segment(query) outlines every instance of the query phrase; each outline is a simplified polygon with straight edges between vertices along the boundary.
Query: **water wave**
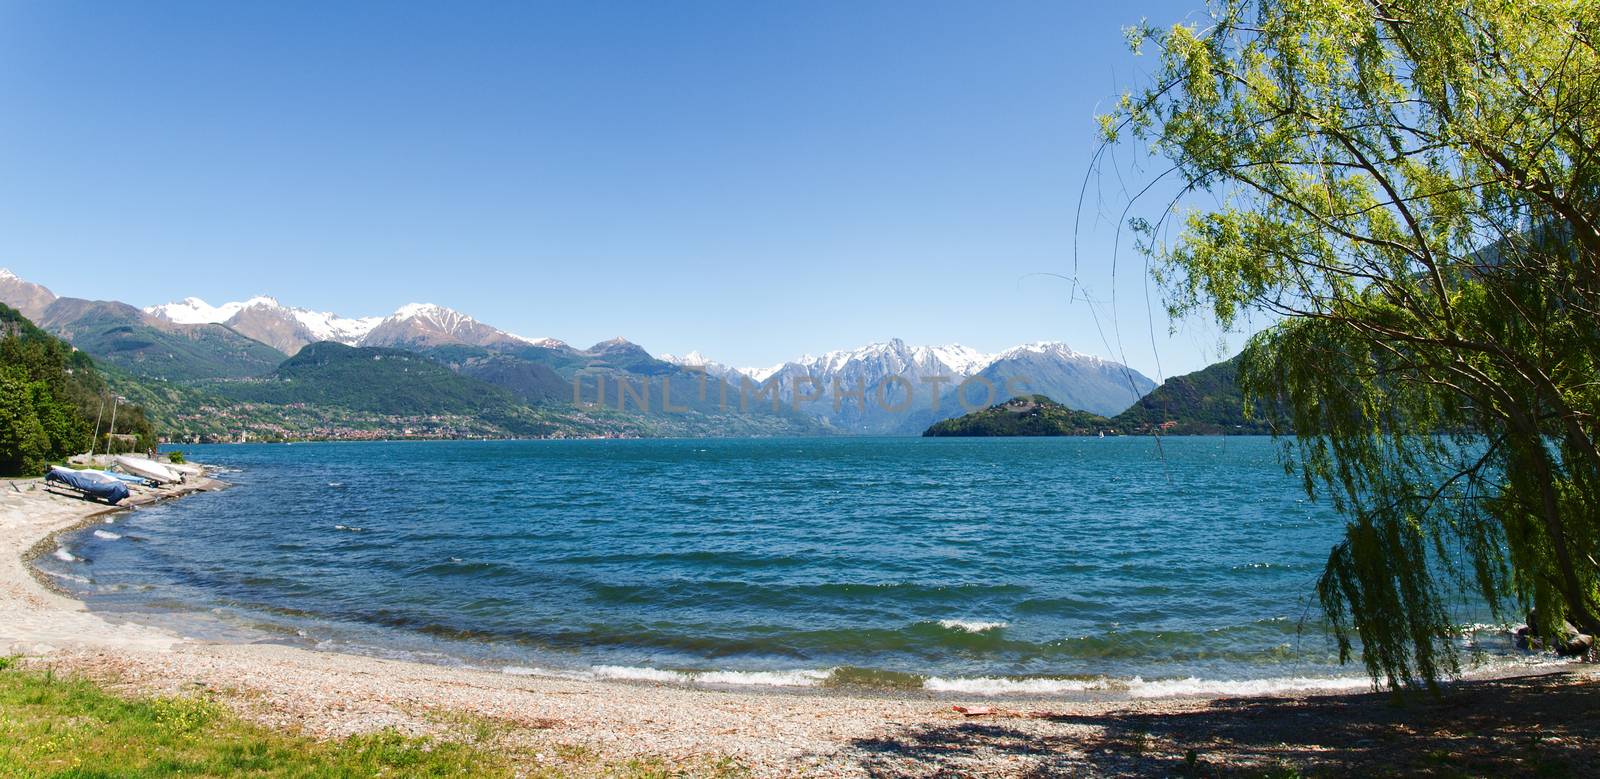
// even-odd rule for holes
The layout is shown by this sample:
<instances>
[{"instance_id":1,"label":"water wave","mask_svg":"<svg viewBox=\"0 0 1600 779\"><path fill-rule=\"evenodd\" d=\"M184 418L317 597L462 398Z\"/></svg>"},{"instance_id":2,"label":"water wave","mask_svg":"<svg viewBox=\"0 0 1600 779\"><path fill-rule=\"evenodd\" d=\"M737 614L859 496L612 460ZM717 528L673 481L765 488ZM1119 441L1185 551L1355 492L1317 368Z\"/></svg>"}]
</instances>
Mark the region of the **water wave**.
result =
<instances>
[{"instance_id":1,"label":"water wave","mask_svg":"<svg viewBox=\"0 0 1600 779\"><path fill-rule=\"evenodd\" d=\"M1370 690L1373 686L1371 679L1365 676L1331 677L1298 677L1234 680L1202 679L1194 677L1145 681L1138 677L1128 680L1128 695L1135 698L1158 698L1208 695L1249 697L1297 692Z\"/></svg>"},{"instance_id":2,"label":"water wave","mask_svg":"<svg viewBox=\"0 0 1600 779\"><path fill-rule=\"evenodd\" d=\"M940 677L934 676L925 680L922 686L926 690L936 692L952 692L979 695L1042 695L1110 689L1108 681L1103 679L980 677Z\"/></svg>"},{"instance_id":3,"label":"water wave","mask_svg":"<svg viewBox=\"0 0 1600 779\"><path fill-rule=\"evenodd\" d=\"M981 633L1000 630L1009 626L1009 622L1001 621L985 621L954 619L943 619L938 621L939 625L947 629L970 633Z\"/></svg>"},{"instance_id":4,"label":"water wave","mask_svg":"<svg viewBox=\"0 0 1600 779\"><path fill-rule=\"evenodd\" d=\"M1101 691L1122 693L1132 698L1164 698L1194 696L1237 696L1244 697L1315 691L1342 691L1370 689L1373 682L1366 676L1282 677L1255 679L1205 679L1194 677L1147 680L1137 676L1125 679L1097 678L930 677L923 685L928 691L988 696L1019 695L1055 695L1077 692Z\"/></svg>"},{"instance_id":5,"label":"water wave","mask_svg":"<svg viewBox=\"0 0 1600 779\"><path fill-rule=\"evenodd\" d=\"M44 568L37 569L46 574L60 579L83 584L92 584L90 579L72 574L54 571Z\"/></svg>"},{"instance_id":6,"label":"water wave","mask_svg":"<svg viewBox=\"0 0 1600 779\"><path fill-rule=\"evenodd\" d=\"M93 531L93 536L103 540L117 540L123 537L119 534L97 529Z\"/></svg>"},{"instance_id":7,"label":"water wave","mask_svg":"<svg viewBox=\"0 0 1600 779\"><path fill-rule=\"evenodd\" d=\"M53 552L53 556L57 559L64 562L74 562L80 559L65 547L59 547Z\"/></svg>"},{"instance_id":8,"label":"water wave","mask_svg":"<svg viewBox=\"0 0 1600 779\"><path fill-rule=\"evenodd\" d=\"M501 670L505 674L596 680L635 681L698 685L785 687L815 687L828 680L833 670L806 669L781 671L683 671L636 666L596 665L585 671L571 671L533 667L507 666Z\"/></svg>"}]
</instances>

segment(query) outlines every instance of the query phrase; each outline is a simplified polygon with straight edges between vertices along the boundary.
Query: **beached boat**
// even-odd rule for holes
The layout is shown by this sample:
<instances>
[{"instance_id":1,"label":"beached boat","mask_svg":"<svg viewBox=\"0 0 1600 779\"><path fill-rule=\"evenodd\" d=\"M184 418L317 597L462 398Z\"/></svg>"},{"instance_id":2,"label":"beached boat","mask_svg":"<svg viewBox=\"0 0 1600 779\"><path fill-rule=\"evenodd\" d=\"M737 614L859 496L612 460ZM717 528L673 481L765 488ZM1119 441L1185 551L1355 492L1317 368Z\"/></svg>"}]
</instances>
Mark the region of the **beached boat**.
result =
<instances>
[{"instance_id":1,"label":"beached boat","mask_svg":"<svg viewBox=\"0 0 1600 779\"><path fill-rule=\"evenodd\" d=\"M186 477L203 475L204 471L203 467L197 464L191 463L160 463L170 469L181 474Z\"/></svg>"},{"instance_id":2,"label":"beached boat","mask_svg":"<svg viewBox=\"0 0 1600 779\"><path fill-rule=\"evenodd\" d=\"M138 476L111 471L105 471L93 471L96 473L100 473L118 480L124 483L137 486L148 486L150 482L146 479Z\"/></svg>"},{"instance_id":3,"label":"beached boat","mask_svg":"<svg viewBox=\"0 0 1600 779\"><path fill-rule=\"evenodd\" d=\"M116 466L126 472L149 480L158 484L182 482L182 475L164 465L148 459L123 455L115 458Z\"/></svg>"},{"instance_id":4,"label":"beached boat","mask_svg":"<svg viewBox=\"0 0 1600 779\"><path fill-rule=\"evenodd\" d=\"M127 498L130 494L128 486L121 481L105 473L94 471L79 471L58 466L51 468L45 477L45 482L62 485L87 495L99 498L113 505Z\"/></svg>"}]
</instances>

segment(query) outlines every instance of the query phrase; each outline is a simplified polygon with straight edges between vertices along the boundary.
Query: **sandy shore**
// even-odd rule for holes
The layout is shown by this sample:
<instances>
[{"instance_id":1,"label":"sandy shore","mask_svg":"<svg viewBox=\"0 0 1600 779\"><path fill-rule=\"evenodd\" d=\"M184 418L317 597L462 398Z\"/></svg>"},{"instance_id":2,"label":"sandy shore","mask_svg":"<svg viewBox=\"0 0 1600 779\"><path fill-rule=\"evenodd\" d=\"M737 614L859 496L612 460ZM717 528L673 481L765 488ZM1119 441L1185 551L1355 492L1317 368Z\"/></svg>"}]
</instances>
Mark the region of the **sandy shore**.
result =
<instances>
[{"instance_id":1,"label":"sandy shore","mask_svg":"<svg viewBox=\"0 0 1600 779\"><path fill-rule=\"evenodd\" d=\"M756 775L905 776L1134 775L1183 771L1190 759L1209 770L1262 770L1290 764L1302 770L1386 771L1461 765L1496 773L1569 765L1578 776L1600 768L1600 688L1588 671L1452 685L1445 698L1397 707L1388 695L1345 694L1226 700L1182 699L1070 703L1055 699L956 700L930 695L883 697L817 692L707 690L674 685L570 680L475 671L306 650L271 644L216 644L190 640L150 627L110 622L44 585L25 559L31 551L52 553L56 533L115 517L106 506L49 492L38 480L0 481L0 654L15 654L138 692L189 693L204 690L253 719L324 737L392 727L408 733L449 735L464 722L491 722L505 745L559 767L579 753L620 761L635 757L664 757L687 766L705 759L730 758ZM146 492L136 504L221 485L207 482L177 490ZM967 717L952 710L952 703L992 707L991 715Z\"/></svg>"}]
</instances>

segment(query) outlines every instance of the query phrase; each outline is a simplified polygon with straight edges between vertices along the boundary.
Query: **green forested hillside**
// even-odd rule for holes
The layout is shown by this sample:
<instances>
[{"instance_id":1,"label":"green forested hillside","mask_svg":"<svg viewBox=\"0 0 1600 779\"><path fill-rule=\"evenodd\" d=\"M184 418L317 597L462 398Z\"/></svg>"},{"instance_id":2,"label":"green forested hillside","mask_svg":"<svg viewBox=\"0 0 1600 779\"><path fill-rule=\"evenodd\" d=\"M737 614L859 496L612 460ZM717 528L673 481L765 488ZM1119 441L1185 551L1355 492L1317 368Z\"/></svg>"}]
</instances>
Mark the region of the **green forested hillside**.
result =
<instances>
[{"instance_id":1,"label":"green forested hillside","mask_svg":"<svg viewBox=\"0 0 1600 779\"><path fill-rule=\"evenodd\" d=\"M284 356L273 348L217 324L181 325L155 322L134 307L118 302L60 298L51 303L38 324L101 361L121 368L135 375L177 381L255 376L270 372Z\"/></svg>"},{"instance_id":2,"label":"green forested hillside","mask_svg":"<svg viewBox=\"0 0 1600 779\"><path fill-rule=\"evenodd\" d=\"M328 405L387 414L472 413L516 403L510 392L468 377L460 376L439 363L415 353L386 348L352 347L330 342L319 342L303 348L297 355L286 360L269 375L258 380L230 382L211 385L219 394L239 400L280 404Z\"/></svg>"},{"instance_id":3,"label":"green forested hillside","mask_svg":"<svg viewBox=\"0 0 1600 779\"><path fill-rule=\"evenodd\" d=\"M507 390L523 403L532 404L569 400L572 394L571 384L548 365L511 354L476 346L461 344L452 344L427 349L424 354L450 367L458 373Z\"/></svg>"},{"instance_id":4,"label":"green forested hillside","mask_svg":"<svg viewBox=\"0 0 1600 779\"><path fill-rule=\"evenodd\" d=\"M1123 412L1109 419L1063 406L1042 395L1018 398L974 413L938 423L928 428L924 436L1094 435L1101 431L1122 434L1205 435L1256 435L1274 432L1266 422L1244 417L1243 396L1236 382L1238 356L1196 372L1170 379Z\"/></svg>"},{"instance_id":5,"label":"green forested hillside","mask_svg":"<svg viewBox=\"0 0 1600 779\"><path fill-rule=\"evenodd\" d=\"M435 361L415 353L388 348L352 347L330 342L318 342L304 347L265 378L211 383L204 388L233 401L283 407L313 407L396 417L458 416L473 419L515 435L546 435L554 428L521 403L509 391L457 373Z\"/></svg>"},{"instance_id":6,"label":"green forested hillside","mask_svg":"<svg viewBox=\"0 0 1600 779\"><path fill-rule=\"evenodd\" d=\"M1042 395L1018 397L982 410L934 424L922 434L926 437L1042 436L1095 435L1103 431L1115 429L1111 420L1088 412L1070 409Z\"/></svg>"},{"instance_id":7,"label":"green forested hillside","mask_svg":"<svg viewBox=\"0 0 1600 779\"><path fill-rule=\"evenodd\" d=\"M90 450L97 415L106 398L105 385L88 356L40 329L14 309L0 303L0 473L35 475L43 472L48 462ZM154 444L154 430L138 406L125 406L118 410L115 433L138 435L141 449ZM109 426L109 416L102 424Z\"/></svg>"},{"instance_id":8,"label":"green forested hillside","mask_svg":"<svg viewBox=\"0 0 1600 779\"><path fill-rule=\"evenodd\" d=\"M1243 395L1237 384L1238 356L1192 373L1171 378L1111 420L1119 429L1129 433L1147 433L1159 430L1165 434L1188 435L1241 434L1269 434L1274 431L1262 420L1245 418L1243 406Z\"/></svg>"}]
</instances>

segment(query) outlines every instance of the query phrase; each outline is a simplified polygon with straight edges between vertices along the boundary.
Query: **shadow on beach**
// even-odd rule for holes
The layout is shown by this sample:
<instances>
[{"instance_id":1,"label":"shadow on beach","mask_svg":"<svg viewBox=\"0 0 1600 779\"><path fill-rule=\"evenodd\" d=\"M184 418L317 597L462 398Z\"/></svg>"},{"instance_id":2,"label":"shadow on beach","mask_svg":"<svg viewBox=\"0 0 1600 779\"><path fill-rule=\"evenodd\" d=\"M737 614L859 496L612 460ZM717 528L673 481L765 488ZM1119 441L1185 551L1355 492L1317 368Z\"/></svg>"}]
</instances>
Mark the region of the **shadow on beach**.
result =
<instances>
[{"instance_id":1,"label":"shadow on beach","mask_svg":"<svg viewBox=\"0 0 1600 779\"><path fill-rule=\"evenodd\" d=\"M1216 700L1197 709L1163 704L1095 714L1017 711L935 725L908 727L882 738L857 740L851 744L853 757L870 776L1063 776L1067 775L1264 776L1328 775L1393 776L1600 776L1600 684L1587 677L1565 673L1454 684L1437 696L1414 692L1401 699L1387 693Z\"/></svg>"}]
</instances>

